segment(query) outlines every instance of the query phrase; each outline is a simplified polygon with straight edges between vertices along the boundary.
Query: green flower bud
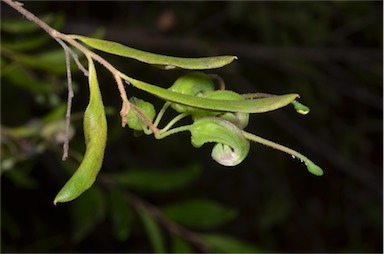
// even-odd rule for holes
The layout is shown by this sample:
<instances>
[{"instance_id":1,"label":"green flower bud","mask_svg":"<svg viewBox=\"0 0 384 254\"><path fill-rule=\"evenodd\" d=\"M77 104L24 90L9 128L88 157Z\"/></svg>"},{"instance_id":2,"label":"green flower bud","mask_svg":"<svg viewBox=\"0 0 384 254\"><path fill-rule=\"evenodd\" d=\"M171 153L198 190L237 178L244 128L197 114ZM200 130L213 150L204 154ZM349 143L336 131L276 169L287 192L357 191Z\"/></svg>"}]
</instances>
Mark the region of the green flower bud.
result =
<instances>
[{"instance_id":1,"label":"green flower bud","mask_svg":"<svg viewBox=\"0 0 384 254\"><path fill-rule=\"evenodd\" d=\"M221 118L213 117L203 117L194 122L190 129L191 135L191 141L193 146L199 148L204 144L210 142L216 143L211 154L212 158L220 164L226 166L235 166L241 163L245 159L249 152L250 147L250 143L243 135L241 130L235 125L228 121Z\"/></svg>"},{"instance_id":2,"label":"green flower bud","mask_svg":"<svg viewBox=\"0 0 384 254\"><path fill-rule=\"evenodd\" d=\"M208 92L214 91L214 83L209 76L203 73L199 72L192 72L177 79L174 83L169 89L174 92L200 97L201 96ZM171 107L180 113L188 112L192 112L197 109L187 106L181 104L173 103Z\"/></svg>"},{"instance_id":3,"label":"green flower bud","mask_svg":"<svg viewBox=\"0 0 384 254\"><path fill-rule=\"evenodd\" d=\"M150 103L140 99L133 97L129 101L134 105L135 105L152 123L156 115L156 112L154 106ZM143 119L135 110L131 108L127 115L127 123L129 127L130 128L136 130L141 131L146 128L147 128L147 124Z\"/></svg>"}]
</instances>

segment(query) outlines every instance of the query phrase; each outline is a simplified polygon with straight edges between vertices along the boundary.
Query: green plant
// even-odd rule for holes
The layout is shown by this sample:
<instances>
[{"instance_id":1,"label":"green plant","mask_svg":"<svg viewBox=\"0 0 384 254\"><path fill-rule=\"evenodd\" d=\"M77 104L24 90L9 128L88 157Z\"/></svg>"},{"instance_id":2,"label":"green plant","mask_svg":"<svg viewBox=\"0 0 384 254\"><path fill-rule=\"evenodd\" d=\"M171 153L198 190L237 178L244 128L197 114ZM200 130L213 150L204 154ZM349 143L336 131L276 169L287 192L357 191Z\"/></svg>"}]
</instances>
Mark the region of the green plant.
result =
<instances>
[{"instance_id":1,"label":"green plant","mask_svg":"<svg viewBox=\"0 0 384 254\"><path fill-rule=\"evenodd\" d=\"M322 171L306 157L295 151L259 137L244 130L248 123L250 113L258 113L271 111L285 106L291 103L298 113L304 114L308 113L309 109L297 101L298 94L289 94L280 96L265 94L246 94L242 95L225 89L222 81L219 89L215 91L214 82L217 78L200 72L193 72L181 77L167 90L132 78L119 71L103 58L78 43L80 41L95 49L101 50L109 53L132 58L154 65L160 66L166 70L181 68L193 70L203 70L221 67L233 61L237 57L229 56L192 59L162 56L137 50L112 42L75 35L65 35L54 30L35 18L31 18L42 27L63 46L67 58L68 84L72 82L70 78L69 55L73 57L84 74L89 76L90 102L84 116L84 131L87 150L81 164L75 173L59 192L53 203L70 201L79 196L93 184L101 167L106 140L106 125L104 108L101 98L93 61L99 62L111 72L117 83L123 103L121 111L122 125L147 134L154 134L155 138L160 139L182 131L191 131L192 146L201 147L204 143L211 142L216 143L212 151L212 157L221 164L228 166L233 166L242 162L248 154L250 147L249 141L254 141L281 150L303 161L311 172L317 175L321 175ZM153 105L140 99L134 98L128 99L123 85L123 81L167 101L157 115ZM158 235L156 225L151 217L155 212L146 215L149 207L145 205L140 214L148 231L153 233L149 235ZM158 127L163 115L170 106L180 114L162 128ZM207 235L203 237L214 244L216 240L222 238L229 243L237 245L224 237ZM191 117L192 123L185 126L174 127L179 121L187 116ZM83 53L88 61L88 71L84 67L77 56L79 52ZM153 237L152 241L158 251L163 251L158 238ZM203 202L198 203L194 201L188 207L195 205L201 207ZM165 209L165 214L172 218L172 213L166 212L171 209ZM89 194L101 199L100 192L96 194ZM74 47L77 51L69 49L68 44ZM70 115L67 113L67 130ZM4 1L11 5L16 3L8 1ZM20 6L16 4L15 8L22 10ZM70 101L67 107L70 113ZM131 195L128 199L135 200ZM29 18L34 17L28 14ZM227 217L232 218L233 214Z\"/></svg>"},{"instance_id":2,"label":"green plant","mask_svg":"<svg viewBox=\"0 0 384 254\"><path fill-rule=\"evenodd\" d=\"M78 40L93 48L109 53L135 59L150 64L161 66L167 70L177 68L200 70L218 68L230 63L237 57L229 56L198 58L193 59L164 56L133 49L114 42L74 35L63 34L52 28L15 2L8 0L4 1L40 26L50 35L59 42L65 51L67 58L68 80L70 81L69 54L76 60L77 56L67 43L83 53L87 58L89 67L87 72L79 61L77 61L79 68L89 77L90 91L90 103L84 115L84 129L87 151L85 156L78 170L56 196L54 203L70 201L79 196L93 184L101 167L105 149L107 131L104 108L98 84L93 60L97 61L110 71L117 83L122 100L122 108L120 112L123 128L132 117L129 113L131 108L135 111L138 123L127 125L136 130L142 129L147 135L152 133L159 139L178 132L190 130L192 137L192 143L195 147L199 147L208 142L217 142L212 152L212 157L221 164L228 166L233 166L242 162L249 152L249 140L263 144L285 152L304 162L310 172L316 175L322 175L324 171L305 156L293 150L242 130L246 126L249 113L258 113L272 111L292 103L299 113L308 113L309 109L295 100L300 96L296 94L276 95L263 94L241 95L226 90L214 91L208 77L203 74L197 74L181 77L182 81L177 80L169 90L134 79L121 72L99 55L88 49L78 42ZM141 100L129 101L123 86L123 81L160 98L167 101L153 124L152 122L153 114L153 106L149 103L137 103ZM180 113L162 129L158 129L157 125L165 111L170 105ZM190 114L194 122L190 125L172 128L175 123ZM239 124L243 119L247 121ZM150 106L150 112L146 111Z\"/></svg>"}]
</instances>

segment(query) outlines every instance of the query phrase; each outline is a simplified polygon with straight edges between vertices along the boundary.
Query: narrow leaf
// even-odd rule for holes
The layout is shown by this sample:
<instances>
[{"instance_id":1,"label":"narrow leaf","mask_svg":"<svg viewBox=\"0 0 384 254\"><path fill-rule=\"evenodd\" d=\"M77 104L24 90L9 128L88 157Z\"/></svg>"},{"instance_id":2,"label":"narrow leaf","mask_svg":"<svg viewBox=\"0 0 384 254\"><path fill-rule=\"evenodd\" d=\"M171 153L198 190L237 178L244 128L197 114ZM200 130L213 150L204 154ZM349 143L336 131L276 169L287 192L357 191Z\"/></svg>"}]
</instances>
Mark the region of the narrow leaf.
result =
<instances>
[{"instance_id":1,"label":"narrow leaf","mask_svg":"<svg viewBox=\"0 0 384 254\"><path fill-rule=\"evenodd\" d=\"M77 35L72 35L71 37L79 40L85 43L91 47L105 52L121 56L135 59L139 61L154 65L163 66L165 70L172 69L177 67L185 69L195 70L212 69L221 67L226 65L230 63L238 57L234 56L220 56L214 57L192 58L187 58L168 56L147 52L140 50L128 47L124 45L114 42L86 37Z\"/></svg>"},{"instance_id":2,"label":"narrow leaf","mask_svg":"<svg viewBox=\"0 0 384 254\"><path fill-rule=\"evenodd\" d=\"M225 207L215 202L206 200L198 199L192 199L190 200L185 200L177 202L173 204L168 205L162 208L162 210L168 217L176 222L188 227L202 229L206 229L219 226L226 223L234 218L238 213L233 209Z\"/></svg>"},{"instance_id":3,"label":"narrow leaf","mask_svg":"<svg viewBox=\"0 0 384 254\"><path fill-rule=\"evenodd\" d=\"M29 72L19 66L15 65L14 65L9 67L13 69L9 69L6 73L3 73L3 76L13 83L12 84L16 85L22 88L27 90L32 93L38 94L45 93L56 93L58 89L54 86L51 84L46 83L38 79Z\"/></svg>"},{"instance_id":4,"label":"narrow leaf","mask_svg":"<svg viewBox=\"0 0 384 254\"><path fill-rule=\"evenodd\" d=\"M22 51L26 51L41 48L45 44L51 41L52 38L46 33L42 33L37 35L31 34L31 36L26 36L22 38L18 37L11 40L2 42L2 48L5 47L19 52ZM1 30L7 30L8 32L25 34L27 32L35 30L41 30L41 28L34 23L26 19L21 20L1 21ZM60 29L64 25L65 21L65 17L63 13L57 14L49 14L42 18L43 21L48 24L52 27L56 29Z\"/></svg>"},{"instance_id":5,"label":"narrow leaf","mask_svg":"<svg viewBox=\"0 0 384 254\"><path fill-rule=\"evenodd\" d=\"M137 191L150 192L168 191L177 189L182 187L190 183L200 175L201 171L201 167L197 165L192 165L190 166L170 171L158 170L154 170L139 168L134 168L124 171L126 172L110 175L111 179L118 184L126 186Z\"/></svg>"},{"instance_id":6,"label":"narrow leaf","mask_svg":"<svg viewBox=\"0 0 384 254\"><path fill-rule=\"evenodd\" d=\"M72 239L76 242L80 242L86 238L93 230L97 223L103 218L105 214L106 202L104 194L98 186L94 186L80 198L73 202L72 206L69 206L72 223Z\"/></svg>"},{"instance_id":7,"label":"narrow leaf","mask_svg":"<svg viewBox=\"0 0 384 254\"><path fill-rule=\"evenodd\" d=\"M178 103L185 105L203 109L213 110L218 111L233 112L256 113L262 113L278 109L287 105L300 96L297 94L292 94L280 95L266 98L262 98L242 100L223 100L209 99L200 97L196 97L184 94L172 92L172 91L134 79L122 74L124 79L130 82L131 84L139 89L143 90L167 101Z\"/></svg>"},{"instance_id":8,"label":"narrow leaf","mask_svg":"<svg viewBox=\"0 0 384 254\"><path fill-rule=\"evenodd\" d=\"M151 244L155 253L165 253L165 246L163 236L160 228L158 224L146 210L142 208L141 207L138 211L141 218L144 226L147 232L149 239L150 237Z\"/></svg>"},{"instance_id":9,"label":"narrow leaf","mask_svg":"<svg viewBox=\"0 0 384 254\"><path fill-rule=\"evenodd\" d=\"M261 253L262 251L250 244L228 236L217 234L200 234L200 236L204 241L214 252L225 253Z\"/></svg>"},{"instance_id":10,"label":"narrow leaf","mask_svg":"<svg viewBox=\"0 0 384 254\"><path fill-rule=\"evenodd\" d=\"M6 32L13 33L27 33L36 31L42 29L36 24L26 19L19 19L17 20L2 20L1 23L1 30ZM48 14L41 18L42 21L46 23L52 23L54 19L55 15L53 14Z\"/></svg>"},{"instance_id":11,"label":"narrow leaf","mask_svg":"<svg viewBox=\"0 0 384 254\"><path fill-rule=\"evenodd\" d=\"M120 191L111 190L109 198L110 204L110 215L112 226L113 232L118 241L125 241L129 236L132 229L133 213L132 209Z\"/></svg>"},{"instance_id":12,"label":"narrow leaf","mask_svg":"<svg viewBox=\"0 0 384 254\"><path fill-rule=\"evenodd\" d=\"M194 253L193 249L188 242L187 242L178 236L176 235L172 235L172 252L175 253Z\"/></svg>"},{"instance_id":13,"label":"narrow leaf","mask_svg":"<svg viewBox=\"0 0 384 254\"><path fill-rule=\"evenodd\" d=\"M35 49L41 47L52 39L48 34L44 34L37 36L33 37L29 37L23 40L20 40L9 42L6 41L2 43L2 47L6 47L12 50L19 51L25 51Z\"/></svg>"},{"instance_id":14,"label":"narrow leaf","mask_svg":"<svg viewBox=\"0 0 384 254\"><path fill-rule=\"evenodd\" d=\"M34 69L52 72L56 74L62 74L66 73L65 55L62 49L56 49L58 50L53 50L35 55L31 55L14 53L14 58L16 61L28 66ZM78 71L77 66L71 66L71 71Z\"/></svg>"}]
</instances>

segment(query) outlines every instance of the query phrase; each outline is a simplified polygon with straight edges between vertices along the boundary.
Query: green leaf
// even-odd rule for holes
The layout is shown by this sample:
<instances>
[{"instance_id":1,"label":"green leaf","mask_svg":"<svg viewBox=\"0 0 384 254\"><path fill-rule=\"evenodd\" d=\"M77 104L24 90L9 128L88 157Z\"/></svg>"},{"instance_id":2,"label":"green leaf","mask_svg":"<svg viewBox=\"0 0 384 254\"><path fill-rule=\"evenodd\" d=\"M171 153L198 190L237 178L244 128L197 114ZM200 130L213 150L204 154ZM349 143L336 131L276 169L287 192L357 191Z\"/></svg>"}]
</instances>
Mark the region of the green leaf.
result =
<instances>
[{"instance_id":1,"label":"green leaf","mask_svg":"<svg viewBox=\"0 0 384 254\"><path fill-rule=\"evenodd\" d=\"M172 253L194 253L194 251L190 244L178 236L176 235L172 235L172 244L171 242Z\"/></svg>"},{"instance_id":2,"label":"green leaf","mask_svg":"<svg viewBox=\"0 0 384 254\"><path fill-rule=\"evenodd\" d=\"M188 184L194 180L200 175L201 171L201 167L197 165L192 165L190 166L170 171L164 171L147 169L139 168L133 168L121 173L110 175L111 179L116 183L126 186L137 191L150 192L168 191L178 189Z\"/></svg>"},{"instance_id":3,"label":"green leaf","mask_svg":"<svg viewBox=\"0 0 384 254\"><path fill-rule=\"evenodd\" d=\"M36 55L24 55L18 54L14 56L15 61L19 62L28 66L35 69L42 70L55 73L56 74L62 74L66 73L66 69L65 56L63 49L56 49L51 51L46 52ZM77 66L73 65L70 67L73 71L77 70Z\"/></svg>"},{"instance_id":4,"label":"green leaf","mask_svg":"<svg viewBox=\"0 0 384 254\"><path fill-rule=\"evenodd\" d=\"M61 104L57 106L57 107L53 109L45 115L41 119L44 124L51 123L49 122L55 121L61 119L62 119L66 112L67 104L65 103L61 103Z\"/></svg>"},{"instance_id":5,"label":"green leaf","mask_svg":"<svg viewBox=\"0 0 384 254\"><path fill-rule=\"evenodd\" d=\"M29 91L29 92L38 94L43 93L49 94L58 91L55 87L50 84L43 82L39 79L36 78L30 73L26 71L22 68L20 66L14 65L12 69L8 69L8 71L7 72L3 74L5 78L9 80L12 84L20 87Z\"/></svg>"},{"instance_id":6,"label":"green leaf","mask_svg":"<svg viewBox=\"0 0 384 254\"><path fill-rule=\"evenodd\" d=\"M19 51L25 51L38 48L51 41L53 39L47 34L43 34L41 35L27 38L23 40L17 40L10 42L5 42L7 41L2 42L2 47L6 47L12 50Z\"/></svg>"},{"instance_id":7,"label":"green leaf","mask_svg":"<svg viewBox=\"0 0 384 254\"><path fill-rule=\"evenodd\" d=\"M54 73L55 74L66 74L66 67L65 54L62 49L57 49L33 55L27 54L22 54L17 51L14 51L8 48L2 46L1 51L6 55L10 57L14 62L20 63L34 69L41 70ZM71 71L75 72L78 71L78 67L74 63L71 66ZM79 55L80 51L76 49L72 50ZM79 59L82 60L84 55L80 55Z\"/></svg>"},{"instance_id":8,"label":"green leaf","mask_svg":"<svg viewBox=\"0 0 384 254\"><path fill-rule=\"evenodd\" d=\"M111 190L109 194L110 210L110 215L113 231L114 234L118 241L124 241L128 238L130 234L132 229L133 215L133 211L129 204L120 191Z\"/></svg>"},{"instance_id":9,"label":"green leaf","mask_svg":"<svg viewBox=\"0 0 384 254\"><path fill-rule=\"evenodd\" d=\"M229 253L261 253L262 251L250 244L239 240L232 237L219 234L200 234L201 239L202 238L206 245L208 245L214 252Z\"/></svg>"},{"instance_id":10,"label":"green leaf","mask_svg":"<svg viewBox=\"0 0 384 254\"><path fill-rule=\"evenodd\" d=\"M234 56L220 56L214 57L192 58L187 58L168 56L147 52L140 50L128 47L118 43L105 40L96 39L88 37L77 35L72 35L71 37L79 40L96 49L109 53L121 56L135 59L139 61L154 65L163 66L165 70L172 69L177 67L185 69L195 70L212 69L221 67L226 65L230 63L238 57Z\"/></svg>"},{"instance_id":11,"label":"green leaf","mask_svg":"<svg viewBox=\"0 0 384 254\"><path fill-rule=\"evenodd\" d=\"M219 226L224 224L235 218L237 214L236 210L229 208L223 206L215 202L206 200L198 199L190 199L176 202L172 204L166 206L161 209L167 217L184 226L193 228L202 229L207 229Z\"/></svg>"},{"instance_id":12,"label":"green leaf","mask_svg":"<svg viewBox=\"0 0 384 254\"><path fill-rule=\"evenodd\" d=\"M139 208L138 211L141 218L144 226L149 237L151 242L151 244L155 253L165 253L165 247L163 235L159 226L157 223L147 211L143 208Z\"/></svg>"},{"instance_id":13,"label":"green leaf","mask_svg":"<svg viewBox=\"0 0 384 254\"><path fill-rule=\"evenodd\" d=\"M26 36L25 32L19 32L22 36L14 36L13 40L7 41L2 41L2 46L16 51L26 51L38 48L51 41L53 38L46 33L38 34L36 36L31 34ZM9 24L5 24L6 29L10 29L13 33L17 33L21 29L29 27L37 30L41 30L41 28L28 20L17 20L13 21L10 21ZM63 13L52 15L48 15L42 18L51 23L53 28L58 29L62 27L65 21L65 17Z\"/></svg>"},{"instance_id":14,"label":"green leaf","mask_svg":"<svg viewBox=\"0 0 384 254\"><path fill-rule=\"evenodd\" d=\"M122 77L137 88L145 91L158 97L168 101L198 108L219 111L253 113L262 113L278 109L287 105L300 96L297 94L293 94L279 95L271 97L242 100L222 100L202 98L174 92L139 80L134 79L122 74Z\"/></svg>"},{"instance_id":15,"label":"green leaf","mask_svg":"<svg viewBox=\"0 0 384 254\"><path fill-rule=\"evenodd\" d=\"M72 240L77 243L83 241L93 230L96 225L105 215L106 208L105 195L99 187L95 185L86 192L81 197L76 200L69 206L72 223Z\"/></svg>"},{"instance_id":16,"label":"green leaf","mask_svg":"<svg viewBox=\"0 0 384 254\"><path fill-rule=\"evenodd\" d=\"M5 32L14 33L27 33L36 31L41 29L38 25L31 21L27 19L19 19L15 20L2 20L1 23L1 30ZM55 17L55 15L53 14L49 14L42 17L41 20L46 23L52 23Z\"/></svg>"}]
</instances>

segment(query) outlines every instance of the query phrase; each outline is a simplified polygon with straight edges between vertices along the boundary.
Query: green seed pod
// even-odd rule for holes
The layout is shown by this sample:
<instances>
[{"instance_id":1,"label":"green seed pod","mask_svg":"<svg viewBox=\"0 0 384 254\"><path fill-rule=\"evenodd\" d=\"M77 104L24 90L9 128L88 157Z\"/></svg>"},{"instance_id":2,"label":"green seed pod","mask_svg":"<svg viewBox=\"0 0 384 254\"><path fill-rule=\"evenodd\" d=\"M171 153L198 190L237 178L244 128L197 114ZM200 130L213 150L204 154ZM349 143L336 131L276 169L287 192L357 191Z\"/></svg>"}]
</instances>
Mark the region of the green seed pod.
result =
<instances>
[{"instance_id":1,"label":"green seed pod","mask_svg":"<svg viewBox=\"0 0 384 254\"><path fill-rule=\"evenodd\" d=\"M206 116L215 116L220 117L229 121L234 124L241 129L244 129L248 125L249 121L249 113L233 112L222 112L207 110L198 109L193 112L193 118L196 119ZM210 99L227 100L244 100L243 96L235 92L228 90L217 90L212 92L205 94L201 97Z\"/></svg>"},{"instance_id":2,"label":"green seed pod","mask_svg":"<svg viewBox=\"0 0 384 254\"><path fill-rule=\"evenodd\" d=\"M86 110L85 110L83 124L86 147L86 151L82 162L77 170L62 188L54 199L55 206L58 202L67 202L76 198L89 188L93 184L102 165L107 138L107 124L104 107L100 91L95 68L92 59L88 57L89 67L90 100Z\"/></svg>"},{"instance_id":3,"label":"green seed pod","mask_svg":"<svg viewBox=\"0 0 384 254\"><path fill-rule=\"evenodd\" d=\"M203 95L208 92L214 91L214 83L211 78L207 75L203 73L199 72L192 72L177 79L174 83L169 89L173 92L199 97ZM173 103L171 107L180 113L189 112L194 112L195 108L187 106L181 104Z\"/></svg>"},{"instance_id":4,"label":"green seed pod","mask_svg":"<svg viewBox=\"0 0 384 254\"><path fill-rule=\"evenodd\" d=\"M221 118L213 117L203 117L196 120L190 128L192 145L197 148L201 147L204 143L211 142L216 142L211 154L212 158L220 164L226 166L235 166L241 163L247 157L250 147L250 143L243 135L241 130L235 125L228 121Z\"/></svg>"},{"instance_id":5,"label":"green seed pod","mask_svg":"<svg viewBox=\"0 0 384 254\"><path fill-rule=\"evenodd\" d=\"M154 106L150 103L140 99L134 97L130 99L130 102L134 105L135 105L152 123L156 115L156 112ZM143 119L135 110L131 108L127 115L127 123L129 127L130 128L136 130L141 131L146 128L147 128L147 124Z\"/></svg>"}]
</instances>

